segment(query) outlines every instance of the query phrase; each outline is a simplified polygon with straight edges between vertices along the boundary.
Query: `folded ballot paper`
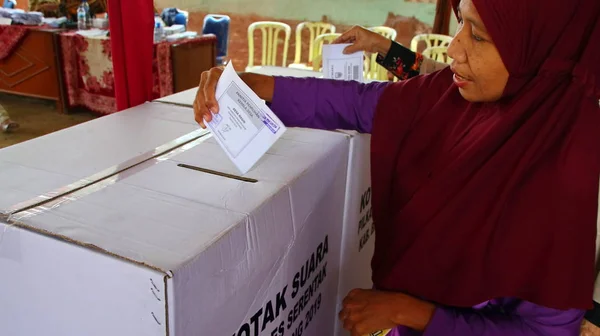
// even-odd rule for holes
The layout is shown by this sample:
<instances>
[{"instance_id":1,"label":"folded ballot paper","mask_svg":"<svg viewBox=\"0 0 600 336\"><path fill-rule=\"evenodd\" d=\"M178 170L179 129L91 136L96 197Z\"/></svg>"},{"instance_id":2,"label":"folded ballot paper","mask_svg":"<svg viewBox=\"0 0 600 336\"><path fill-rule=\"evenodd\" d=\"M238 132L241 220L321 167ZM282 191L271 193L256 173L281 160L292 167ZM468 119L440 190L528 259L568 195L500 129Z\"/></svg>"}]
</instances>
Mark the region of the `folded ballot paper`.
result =
<instances>
[{"instance_id":1,"label":"folded ballot paper","mask_svg":"<svg viewBox=\"0 0 600 336\"><path fill-rule=\"evenodd\" d=\"M322 69L324 78L340 80L352 80L360 82L363 82L364 58L364 53L361 51L350 54L344 54L343 50L351 44L325 44L322 48L322 55L323 65Z\"/></svg>"},{"instance_id":2,"label":"folded ballot paper","mask_svg":"<svg viewBox=\"0 0 600 336\"><path fill-rule=\"evenodd\" d=\"M234 70L231 61L222 73L216 88L216 95L219 106L219 113L213 115L213 119L207 125L220 145L242 174L247 173L254 165L281 136L286 131L286 127L258 96L244 83Z\"/></svg>"}]
</instances>

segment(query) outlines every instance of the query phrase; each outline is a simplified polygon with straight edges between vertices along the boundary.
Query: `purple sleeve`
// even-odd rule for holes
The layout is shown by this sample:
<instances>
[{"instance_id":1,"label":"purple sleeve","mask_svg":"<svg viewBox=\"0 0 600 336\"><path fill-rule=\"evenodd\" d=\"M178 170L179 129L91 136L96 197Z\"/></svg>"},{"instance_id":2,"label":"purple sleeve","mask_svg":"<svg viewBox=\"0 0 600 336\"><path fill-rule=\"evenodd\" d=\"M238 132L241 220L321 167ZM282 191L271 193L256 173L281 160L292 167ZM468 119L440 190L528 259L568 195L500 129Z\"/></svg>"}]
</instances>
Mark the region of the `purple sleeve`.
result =
<instances>
[{"instance_id":1,"label":"purple sleeve","mask_svg":"<svg viewBox=\"0 0 600 336\"><path fill-rule=\"evenodd\" d=\"M329 130L338 129L354 130L364 133L371 133L374 114L379 98L389 82L376 82L364 84L353 81L343 81L309 78L275 77L275 86L273 100L270 105L272 110L282 121L286 126L325 129Z\"/></svg>"},{"instance_id":2,"label":"purple sleeve","mask_svg":"<svg viewBox=\"0 0 600 336\"><path fill-rule=\"evenodd\" d=\"M546 336L579 336L580 328L584 311L575 309L567 310L559 310L542 307L525 301L520 301L505 314L473 310L467 311L460 311L453 309L437 308L423 336L453 335L468 336Z\"/></svg>"}]
</instances>

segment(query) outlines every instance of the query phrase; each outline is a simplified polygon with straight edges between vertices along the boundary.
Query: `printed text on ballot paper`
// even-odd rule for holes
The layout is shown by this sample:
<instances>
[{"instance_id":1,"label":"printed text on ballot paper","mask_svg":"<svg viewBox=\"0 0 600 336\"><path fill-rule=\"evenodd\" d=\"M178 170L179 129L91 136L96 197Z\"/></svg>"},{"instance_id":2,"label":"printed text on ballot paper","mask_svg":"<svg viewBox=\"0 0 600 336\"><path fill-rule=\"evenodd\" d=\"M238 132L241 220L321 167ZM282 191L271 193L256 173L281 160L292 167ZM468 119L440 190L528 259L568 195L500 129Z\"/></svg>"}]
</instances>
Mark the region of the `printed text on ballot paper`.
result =
<instances>
[{"instance_id":1,"label":"printed text on ballot paper","mask_svg":"<svg viewBox=\"0 0 600 336\"><path fill-rule=\"evenodd\" d=\"M363 60L364 54L363 52L357 52L350 54L344 54L343 50L351 44L327 44L323 46L322 54L323 66L323 76L328 79L343 80L352 80L360 82L363 82L364 78L363 69L364 71L364 64Z\"/></svg>"},{"instance_id":2,"label":"printed text on ballot paper","mask_svg":"<svg viewBox=\"0 0 600 336\"><path fill-rule=\"evenodd\" d=\"M219 144L243 175L260 159L273 144L286 130L285 126L257 95L243 82L234 70L230 62L223 72L217 85L216 94L219 107L219 113L214 115L212 121L207 124Z\"/></svg>"}]
</instances>

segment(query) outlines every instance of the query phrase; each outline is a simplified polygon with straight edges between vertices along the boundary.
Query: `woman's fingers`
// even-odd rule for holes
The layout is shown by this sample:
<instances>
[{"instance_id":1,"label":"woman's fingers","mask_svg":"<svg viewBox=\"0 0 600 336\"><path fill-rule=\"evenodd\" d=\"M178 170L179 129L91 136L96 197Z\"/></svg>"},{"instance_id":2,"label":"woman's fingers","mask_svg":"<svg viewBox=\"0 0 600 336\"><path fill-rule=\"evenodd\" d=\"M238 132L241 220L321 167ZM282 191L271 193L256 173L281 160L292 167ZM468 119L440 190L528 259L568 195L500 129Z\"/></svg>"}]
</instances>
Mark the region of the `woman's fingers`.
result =
<instances>
[{"instance_id":1,"label":"woman's fingers","mask_svg":"<svg viewBox=\"0 0 600 336\"><path fill-rule=\"evenodd\" d=\"M362 44L358 43L354 43L354 44L347 46L343 51L344 54L351 54L356 52L365 51L366 51L364 46Z\"/></svg>"},{"instance_id":2,"label":"woman's fingers","mask_svg":"<svg viewBox=\"0 0 600 336\"><path fill-rule=\"evenodd\" d=\"M194 117L195 121L199 124L202 129L206 128L205 124L204 123L203 115L200 111L199 113L199 109L197 101L194 101L193 108L194 106Z\"/></svg>"},{"instance_id":3,"label":"woman's fingers","mask_svg":"<svg viewBox=\"0 0 600 336\"><path fill-rule=\"evenodd\" d=\"M338 37L332 42L333 44L350 43L354 43L356 40L355 32L353 30L349 30Z\"/></svg>"},{"instance_id":4,"label":"woman's fingers","mask_svg":"<svg viewBox=\"0 0 600 336\"><path fill-rule=\"evenodd\" d=\"M349 30L345 32L335 40L332 42L335 44L350 43L351 45L345 48L344 51L345 54L349 54L354 52L364 50L364 41L362 41L360 37L361 35L361 31L362 27L354 26Z\"/></svg>"},{"instance_id":5,"label":"woman's fingers","mask_svg":"<svg viewBox=\"0 0 600 336\"><path fill-rule=\"evenodd\" d=\"M343 322L348 316L348 311L347 313L346 309L342 309L339 313L338 316L339 320Z\"/></svg>"},{"instance_id":6,"label":"woman's fingers","mask_svg":"<svg viewBox=\"0 0 600 336\"><path fill-rule=\"evenodd\" d=\"M195 120L202 128L206 128L204 121L205 117L208 112L208 110L206 106L206 102L204 92L205 92L204 88L208 77L208 72L202 72L199 86L193 106L194 108L194 116Z\"/></svg>"},{"instance_id":7,"label":"woman's fingers","mask_svg":"<svg viewBox=\"0 0 600 336\"><path fill-rule=\"evenodd\" d=\"M372 32L360 26L355 26L344 33L332 43L347 43L351 44L344 49L344 54L351 54L357 52L363 51L368 52L374 52L371 50L377 36Z\"/></svg>"},{"instance_id":8,"label":"woman's fingers","mask_svg":"<svg viewBox=\"0 0 600 336\"><path fill-rule=\"evenodd\" d=\"M213 68L210 70L202 73L197 94L193 105L195 121L203 128L206 128L206 122L211 122L213 113L218 113L219 109L218 103L216 97L216 87L223 70L219 68Z\"/></svg>"},{"instance_id":9,"label":"woman's fingers","mask_svg":"<svg viewBox=\"0 0 600 336\"><path fill-rule=\"evenodd\" d=\"M209 111L215 114L219 112L219 107L216 98L216 87L220 77L222 73L222 69L218 68L212 68L209 72L207 77L207 81L204 87L205 92L204 93L207 107Z\"/></svg>"}]
</instances>

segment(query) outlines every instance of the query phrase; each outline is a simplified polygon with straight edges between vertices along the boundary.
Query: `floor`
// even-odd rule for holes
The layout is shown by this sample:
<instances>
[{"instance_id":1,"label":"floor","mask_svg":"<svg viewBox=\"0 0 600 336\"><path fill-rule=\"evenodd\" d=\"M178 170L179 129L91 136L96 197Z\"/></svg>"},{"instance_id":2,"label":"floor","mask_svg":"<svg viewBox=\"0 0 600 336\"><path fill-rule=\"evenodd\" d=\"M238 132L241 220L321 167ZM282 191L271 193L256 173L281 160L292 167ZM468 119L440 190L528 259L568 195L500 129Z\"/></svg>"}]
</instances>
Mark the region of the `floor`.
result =
<instances>
[{"instance_id":1,"label":"floor","mask_svg":"<svg viewBox=\"0 0 600 336\"><path fill-rule=\"evenodd\" d=\"M53 102L38 99L26 98L0 93L0 102L8 112L12 119L20 124L20 128L12 133L0 133L0 148L2 148L25 141L75 125L94 119L97 116L89 112L79 112L71 114L62 114L58 113Z\"/></svg>"}]
</instances>

